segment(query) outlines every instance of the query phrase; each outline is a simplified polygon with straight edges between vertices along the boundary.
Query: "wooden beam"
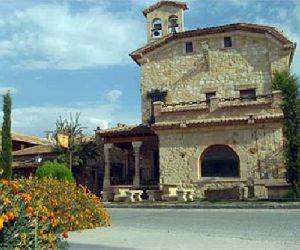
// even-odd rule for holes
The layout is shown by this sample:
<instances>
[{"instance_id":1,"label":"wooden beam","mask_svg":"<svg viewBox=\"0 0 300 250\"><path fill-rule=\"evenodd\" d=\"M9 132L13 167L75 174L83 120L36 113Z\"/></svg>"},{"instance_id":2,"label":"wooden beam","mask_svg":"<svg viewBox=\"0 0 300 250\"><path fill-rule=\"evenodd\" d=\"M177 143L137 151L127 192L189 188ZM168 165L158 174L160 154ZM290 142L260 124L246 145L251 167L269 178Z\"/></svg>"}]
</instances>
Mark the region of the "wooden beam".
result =
<instances>
[{"instance_id":1,"label":"wooden beam","mask_svg":"<svg viewBox=\"0 0 300 250\"><path fill-rule=\"evenodd\" d=\"M158 139L158 137L156 136L147 136L143 137L131 137L115 138L104 138L104 142L105 144L110 143L121 143L137 141L141 141L145 142L150 141L157 141Z\"/></svg>"}]
</instances>

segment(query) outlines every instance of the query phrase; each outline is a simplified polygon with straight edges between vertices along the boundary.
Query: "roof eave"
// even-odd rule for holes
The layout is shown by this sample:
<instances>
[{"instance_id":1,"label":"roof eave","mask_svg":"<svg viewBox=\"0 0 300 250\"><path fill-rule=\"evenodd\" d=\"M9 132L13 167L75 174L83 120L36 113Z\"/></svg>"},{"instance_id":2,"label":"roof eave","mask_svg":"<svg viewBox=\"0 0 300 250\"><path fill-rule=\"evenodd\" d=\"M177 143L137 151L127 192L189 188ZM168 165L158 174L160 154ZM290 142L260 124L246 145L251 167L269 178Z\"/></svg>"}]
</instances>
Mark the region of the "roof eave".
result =
<instances>
[{"instance_id":1,"label":"roof eave","mask_svg":"<svg viewBox=\"0 0 300 250\"><path fill-rule=\"evenodd\" d=\"M260 33L268 33L286 46L295 49L296 45L287 39L284 35L280 33L272 27L267 27L262 25L258 25L254 24L254 26L249 25L242 23L235 23L237 24L232 24L198 30L198 29L168 35L164 37L133 52L130 55L135 62L140 66L140 59L145 55L150 52L155 50L158 48L163 46L168 43L177 39L199 36L204 35L208 35L218 33L223 33L241 30L242 31L246 31Z\"/></svg>"},{"instance_id":2,"label":"roof eave","mask_svg":"<svg viewBox=\"0 0 300 250\"><path fill-rule=\"evenodd\" d=\"M170 5L168 6L172 5L177 6L183 9L183 10L187 10L188 8L187 4L184 2L168 1L159 1L161 2L157 2L157 3L152 5L143 11L144 18L145 17L147 17L147 15L156 9L157 9L164 5Z\"/></svg>"}]
</instances>

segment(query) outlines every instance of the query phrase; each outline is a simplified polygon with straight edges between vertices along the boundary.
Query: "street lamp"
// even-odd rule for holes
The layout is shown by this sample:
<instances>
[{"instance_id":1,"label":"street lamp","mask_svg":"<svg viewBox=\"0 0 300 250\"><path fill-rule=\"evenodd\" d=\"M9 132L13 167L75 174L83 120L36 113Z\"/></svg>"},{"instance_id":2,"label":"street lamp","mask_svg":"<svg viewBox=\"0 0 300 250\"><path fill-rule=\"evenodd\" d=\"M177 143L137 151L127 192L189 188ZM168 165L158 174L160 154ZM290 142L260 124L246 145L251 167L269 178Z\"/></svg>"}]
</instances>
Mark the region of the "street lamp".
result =
<instances>
[{"instance_id":1,"label":"street lamp","mask_svg":"<svg viewBox=\"0 0 300 250\"><path fill-rule=\"evenodd\" d=\"M41 163L43 159L42 158L40 155L37 155L35 158L35 162L37 163Z\"/></svg>"}]
</instances>

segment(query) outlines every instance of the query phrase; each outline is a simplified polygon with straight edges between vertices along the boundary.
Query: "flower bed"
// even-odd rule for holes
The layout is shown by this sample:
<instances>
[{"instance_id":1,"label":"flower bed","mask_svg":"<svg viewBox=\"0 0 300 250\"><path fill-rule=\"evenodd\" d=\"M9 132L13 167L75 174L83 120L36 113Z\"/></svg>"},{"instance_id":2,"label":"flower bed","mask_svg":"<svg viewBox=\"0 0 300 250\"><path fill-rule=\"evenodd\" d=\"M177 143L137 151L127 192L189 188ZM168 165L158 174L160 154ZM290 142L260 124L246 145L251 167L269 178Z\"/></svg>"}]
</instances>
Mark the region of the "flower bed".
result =
<instances>
[{"instance_id":1,"label":"flower bed","mask_svg":"<svg viewBox=\"0 0 300 250\"><path fill-rule=\"evenodd\" d=\"M62 249L67 248L66 240L68 236L67 232L76 230L89 229L102 226L108 226L112 223L110 216L99 198L82 186L77 187L76 184L50 179L20 179L16 181L10 181L0 180L0 249L4 248L11 249Z\"/></svg>"}]
</instances>

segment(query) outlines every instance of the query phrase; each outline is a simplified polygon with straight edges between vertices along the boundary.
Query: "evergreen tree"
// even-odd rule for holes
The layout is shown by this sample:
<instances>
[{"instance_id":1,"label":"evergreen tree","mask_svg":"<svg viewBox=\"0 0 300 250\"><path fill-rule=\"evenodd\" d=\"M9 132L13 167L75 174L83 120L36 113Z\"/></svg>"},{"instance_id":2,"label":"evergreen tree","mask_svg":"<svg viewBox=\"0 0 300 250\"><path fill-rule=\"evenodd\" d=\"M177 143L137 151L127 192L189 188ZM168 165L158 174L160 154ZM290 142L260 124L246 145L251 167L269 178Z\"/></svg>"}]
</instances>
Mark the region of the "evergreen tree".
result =
<instances>
[{"instance_id":1,"label":"evergreen tree","mask_svg":"<svg viewBox=\"0 0 300 250\"><path fill-rule=\"evenodd\" d=\"M3 113L2 136L2 142L1 163L1 167L3 170L2 177L6 179L11 179L12 177L12 149L11 128L11 110L12 102L11 97L9 91L7 94L3 96Z\"/></svg>"},{"instance_id":2,"label":"evergreen tree","mask_svg":"<svg viewBox=\"0 0 300 250\"><path fill-rule=\"evenodd\" d=\"M300 196L299 188L300 174L300 107L299 92L297 82L297 78L293 75L286 71L287 72L275 73L272 85L274 90L281 90L283 98L282 108L284 115L283 128L284 136L286 137L287 143L285 150L287 167L287 181L291 183L294 195L298 197Z\"/></svg>"}]
</instances>

